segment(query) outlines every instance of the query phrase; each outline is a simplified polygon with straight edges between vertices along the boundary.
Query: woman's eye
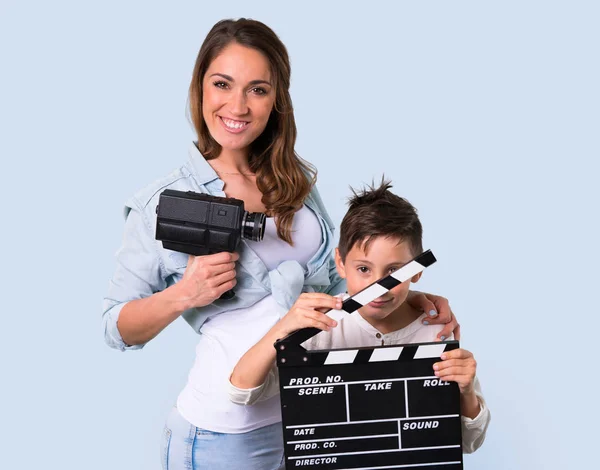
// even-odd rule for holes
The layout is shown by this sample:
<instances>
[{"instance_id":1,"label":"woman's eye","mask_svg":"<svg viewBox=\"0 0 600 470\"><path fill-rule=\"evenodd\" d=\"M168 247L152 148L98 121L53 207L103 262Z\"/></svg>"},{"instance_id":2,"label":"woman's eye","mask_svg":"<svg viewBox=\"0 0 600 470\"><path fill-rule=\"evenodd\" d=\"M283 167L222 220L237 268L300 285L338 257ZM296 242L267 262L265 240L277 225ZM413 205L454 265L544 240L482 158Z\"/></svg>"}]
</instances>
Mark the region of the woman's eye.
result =
<instances>
[{"instance_id":1,"label":"woman's eye","mask_svg":"<svg viewBox=\"0 0 600 470\"><path fill-rule=\"evenodd\" d=\"M220 81L215 81L213 84L215 87L223 89L227 88L228 84L226 82Z\"/></svg>"},{"instance_id":2,"label":"woman's eye","mask_svg":"<svg viewBox=\"0 0 600 470\"><path fill-rule=\"evenodd\" d=\"M259 95L265 95L267 92L264 88L260 87L255 87L251 89L252 92Z\"/></svg>"}]
</instances>

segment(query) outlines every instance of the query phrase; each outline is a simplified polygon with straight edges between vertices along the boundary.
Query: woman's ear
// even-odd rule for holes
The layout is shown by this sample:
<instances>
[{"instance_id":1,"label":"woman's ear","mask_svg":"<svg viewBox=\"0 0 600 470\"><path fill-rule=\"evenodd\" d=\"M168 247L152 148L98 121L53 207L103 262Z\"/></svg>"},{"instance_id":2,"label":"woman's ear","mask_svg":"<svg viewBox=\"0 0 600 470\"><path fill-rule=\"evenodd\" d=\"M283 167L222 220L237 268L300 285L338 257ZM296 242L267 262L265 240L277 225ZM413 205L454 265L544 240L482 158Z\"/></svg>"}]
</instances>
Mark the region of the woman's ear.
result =
<instances>
[{"instance_id":1,"label":"woman's ear","mask_svg":"<svg viewBox=\"0 0 600 470\"><path fill-rule=\"evenodd\" d=\"M415 275L411 278L411 283L416 283L421 278L422 272L419 273Z\"/></svg>"},{"instance_id":2,"label":"woman's ear","mask_svg":"<svg viewBox=\"0 0 600 470\"><path fill-rule=\"evenodd\" d=\"M339 251L339 250L336 246L335 251L335 262L338 274L339 274L342 279L346 279L346 274L345 270L344 263L341 258Z\"/></svg>"}]
</instances>

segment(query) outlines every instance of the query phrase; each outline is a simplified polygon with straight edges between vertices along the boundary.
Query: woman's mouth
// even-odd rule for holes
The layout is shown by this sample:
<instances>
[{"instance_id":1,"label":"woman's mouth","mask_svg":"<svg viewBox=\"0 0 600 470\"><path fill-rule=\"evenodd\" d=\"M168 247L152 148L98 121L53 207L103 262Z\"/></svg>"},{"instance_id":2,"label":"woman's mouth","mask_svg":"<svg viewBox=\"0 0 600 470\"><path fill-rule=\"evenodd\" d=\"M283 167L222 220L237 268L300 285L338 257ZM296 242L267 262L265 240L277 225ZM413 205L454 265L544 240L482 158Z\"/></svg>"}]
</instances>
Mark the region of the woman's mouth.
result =
<instances>
[{"instance_id":1,"label":"woman's mouth","mask_svg":"<svg viewBox=\"0 0 600 470\"><path fill-rule=\"evenodd\" d=\"M248 121L243 121L226 118L219 116L219 119L226 131L237 134L244 131L248 127L249 123Z\"/></svg>"}]
</instances>

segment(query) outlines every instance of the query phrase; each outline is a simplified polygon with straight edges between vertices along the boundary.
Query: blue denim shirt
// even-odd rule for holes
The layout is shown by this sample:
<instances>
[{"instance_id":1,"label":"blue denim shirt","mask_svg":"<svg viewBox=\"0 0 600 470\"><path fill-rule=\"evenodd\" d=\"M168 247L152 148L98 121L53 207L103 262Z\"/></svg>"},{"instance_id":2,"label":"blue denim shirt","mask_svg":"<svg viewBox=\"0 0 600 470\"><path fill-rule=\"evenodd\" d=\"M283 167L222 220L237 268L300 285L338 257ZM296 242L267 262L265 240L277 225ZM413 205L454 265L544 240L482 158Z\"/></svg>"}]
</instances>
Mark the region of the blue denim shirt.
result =
<instances>
[{"instance_id":1,"label":"blue denim shirt","mask_svg":"<svg viewBox=\"0 0 600 470\"><path fill-rule=\"evenodd\" d=\"M224 185L193 143L189 150L189 161L167 176L151 184L134 195L125 205L125 231L122 245L117 254L117 268L109 284L108 292L103 302L103 323L105 340L109 346L121 350L142 348L143 344L130 346L124 343L117 327L117 321L121 310L128 301L147 297L176 283L181 279L187 265L188 255L162 248L162 242L155 240L156 222L156 209L161 191L168 189L200 192L218 196L225 196L223 189ZM334 226L325 209L316 188L314 186L304 203L317 215L321 229L321 245L304 269L296 260L282 262L276 269L269 271L261 260L243 239L238 248L239 260L236 264L237 279L236 296L230 300L216 300L207 306L186 310L182 315L195 331L199 332L207 319L222 312L250 307L271 293L279 305L288 310L302 292L326 292L333 295L345 291L345 281L338 276L332 255Z\"/></svg>"}]
</instances>

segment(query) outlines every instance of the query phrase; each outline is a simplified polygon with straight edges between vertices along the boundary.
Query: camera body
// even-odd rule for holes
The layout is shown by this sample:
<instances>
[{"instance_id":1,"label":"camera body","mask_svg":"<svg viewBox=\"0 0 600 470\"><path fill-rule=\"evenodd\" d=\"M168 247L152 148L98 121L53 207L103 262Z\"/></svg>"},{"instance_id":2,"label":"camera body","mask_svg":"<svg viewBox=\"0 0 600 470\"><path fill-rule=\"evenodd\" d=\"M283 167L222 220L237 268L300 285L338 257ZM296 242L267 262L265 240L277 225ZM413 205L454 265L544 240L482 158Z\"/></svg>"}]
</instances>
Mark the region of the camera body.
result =
<instances>
[{"instance_id":1,"label":"camera body","mask_svg":"<svg viewBox=\"0 0 600 470\"><path fill-rule=\"evenodd\" d=\"M168 189L161 193L156 211L157 215L156 239L162 241L164 248L196 256L205 255L226 251L233 252L242 238L258 241L263 239L266 216L261 213L250 213L245 211L243 201L239 199L215 196L189 191L180 191Z\"/></svg>"}]
</instances>

